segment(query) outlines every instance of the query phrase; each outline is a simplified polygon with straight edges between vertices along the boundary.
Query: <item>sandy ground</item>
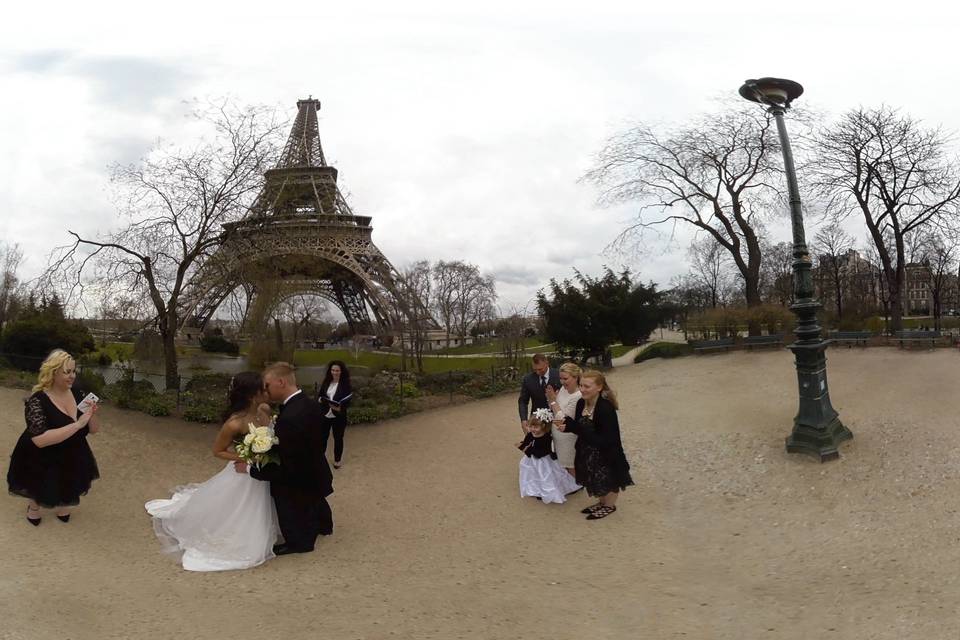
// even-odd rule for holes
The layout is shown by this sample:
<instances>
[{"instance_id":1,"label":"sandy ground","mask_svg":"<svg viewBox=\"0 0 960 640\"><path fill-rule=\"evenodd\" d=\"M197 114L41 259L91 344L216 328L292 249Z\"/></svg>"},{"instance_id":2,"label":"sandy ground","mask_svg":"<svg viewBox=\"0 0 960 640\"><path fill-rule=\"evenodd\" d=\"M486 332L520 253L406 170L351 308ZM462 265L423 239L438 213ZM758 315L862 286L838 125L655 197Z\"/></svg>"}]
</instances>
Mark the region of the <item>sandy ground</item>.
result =
<instances>
[{"instance_id":1,"label":"sandy ground","mask_svg":"<svg viewBox=\"0 0 960 640\"><path fill-rule=\"evenodd\" d=\"M513 395L465 404L348 431L346 466L335 474L335 536L320 541L314 554L282 557L248 572L186 573L159 553L143 503L182 482L203 481L222 467L208 452L214 429L107 408L103 433L91 438L103 476L66 526L48 514L38 529L25 522L23 499L0 497L0 639L224 638L644 638L849 638L956 638L960 632L960 448L957 352L874 348L831 351L829 374L834 404L856 438L842 447L842 459L825 465L782 451L796 407L796 381L789 352L744 353L660 360L618 370L610 379L621 395L624 439L637 485L622 495L620 511L604 521L586 522L578 512L589 500L581 494L562 506L517 498L516 404ZM0 448L9 452L22 428L21 391L1 389Z\"/></svg>"}]
</instances>

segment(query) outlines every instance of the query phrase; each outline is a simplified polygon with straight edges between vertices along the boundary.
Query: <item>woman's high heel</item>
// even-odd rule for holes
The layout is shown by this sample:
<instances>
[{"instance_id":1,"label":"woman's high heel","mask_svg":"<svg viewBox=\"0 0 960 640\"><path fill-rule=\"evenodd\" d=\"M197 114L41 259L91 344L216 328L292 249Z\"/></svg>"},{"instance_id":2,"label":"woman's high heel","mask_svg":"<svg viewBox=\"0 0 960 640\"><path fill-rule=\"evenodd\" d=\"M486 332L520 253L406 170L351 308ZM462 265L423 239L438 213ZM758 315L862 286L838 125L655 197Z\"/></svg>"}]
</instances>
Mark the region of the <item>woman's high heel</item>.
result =
<instances>
[{"instance_id":1,"label":"woman's high heel","mask_svg":"<svg viewBox=\"0 0 960 640\"><path fill-rule=\"evenodd\" d=\"M58 520L65 523L69 522L70 518L70 514L69 513L65 515L61 515L57 514L56 516Z\"/></svg>"},{"instance_id":2,"label":"woman's high heel","mask_svg":"<svg viewBox=\"0 0 960 640\"><path fill-rule=\"evenodd\" d=\"M31 511L35 511L39 513L40 509L39 508L34 510L29 506L27 508L27 513L26 518L31 525L35 526L39 526L43 518L39 517L35 518L31 518L30 515Z\"/></svg>"}]
</instances>

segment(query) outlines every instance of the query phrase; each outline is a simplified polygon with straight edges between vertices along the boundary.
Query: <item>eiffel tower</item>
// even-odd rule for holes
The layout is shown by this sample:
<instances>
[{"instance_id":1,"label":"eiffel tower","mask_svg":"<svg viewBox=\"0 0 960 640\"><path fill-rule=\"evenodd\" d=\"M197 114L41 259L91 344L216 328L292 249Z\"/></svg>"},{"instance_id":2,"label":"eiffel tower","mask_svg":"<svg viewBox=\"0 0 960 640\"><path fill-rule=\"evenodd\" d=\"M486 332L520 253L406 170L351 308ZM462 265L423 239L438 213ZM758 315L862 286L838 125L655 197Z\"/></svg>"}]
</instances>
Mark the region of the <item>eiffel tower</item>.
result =
<instances>
[{"instance_id":1,"label":"eiffel tower","mask_svg":"<svg viewBox=\"0 0 960 640\"><path fill-rule=\"evenodd\" d=\"M321 102L312 98L297 101L298 113L276 168L265 171L265 185L242 220L224 225L224 241L203 267L197 280L202 285L190 293L186 302L188 323L202 330L229 293L242 286L247 293L247 329L263 322L278 303L297 294L316 295L334 304L343 314L354 334L390 333L391 325L389 304L396 289L396 271L372 241L371 217L354 215L337 185L337 169L327 164L320 141L317 115Z\"/></svg>"}]
</instances>

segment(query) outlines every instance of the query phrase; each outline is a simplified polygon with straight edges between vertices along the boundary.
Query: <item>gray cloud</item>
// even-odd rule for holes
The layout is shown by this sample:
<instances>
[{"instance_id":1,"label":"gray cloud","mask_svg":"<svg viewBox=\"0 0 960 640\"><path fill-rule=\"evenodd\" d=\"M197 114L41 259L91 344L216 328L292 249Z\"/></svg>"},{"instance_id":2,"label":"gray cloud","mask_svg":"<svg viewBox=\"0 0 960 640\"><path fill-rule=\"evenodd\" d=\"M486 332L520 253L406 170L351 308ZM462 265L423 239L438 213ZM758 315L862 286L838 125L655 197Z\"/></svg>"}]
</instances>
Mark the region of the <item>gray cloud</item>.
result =
<instances>
[{"instance_id":1,"label":"gray cloud","mask_svg":"<svg viewBox=\"0 0 960 640\"><path fill-rule=\"evenodd\" d=\"M45 73L54 71L70 59L71 55L69 52L57 50L46 50L22 55L14 57L12 66L15 71L31 73Z\"/></svg>"},{"instance_id":2,"label":"gray cloud","mask_svg":"<svg viewBox=\"0 0 960 640\"><path fill-rule=\"evenodd\" d=\"M111 56L87 57L70 51L50 49L14 57L12 66L15 71L42 75L57 74L67 74L80 77L90 82L100 100L114 107L125 109L143 108L159 98L163 97L183 95L186 89L196 78L182 66L141 57L127 56Z\"/></svg>"},{"instance_id":3,"label":"gray cloud","mask_svg":"<svg viewBox=\"0 0 960 640\"><path fill-rule=\"evenodd\" d=\"M192 81L192 75L180 67L148 59L131 57L104 57L78 60L75 64L75 71L93 81L101 100L122 108L143 108L158 98L172 96L183 95L187 87Z\"/></svg>"},{"instance_id":4,"label":"gray cloud","mask_svg":"<svg viewBox=\"0 0 960 640\"><path fill-rule=\"evenodd\" d=\"M532 270L523 266L507 266L495 270L493 274L495 281L507 284L516 284L530 286L537 285L543 281L543 278Z\"/></svg>"}]
</instances>

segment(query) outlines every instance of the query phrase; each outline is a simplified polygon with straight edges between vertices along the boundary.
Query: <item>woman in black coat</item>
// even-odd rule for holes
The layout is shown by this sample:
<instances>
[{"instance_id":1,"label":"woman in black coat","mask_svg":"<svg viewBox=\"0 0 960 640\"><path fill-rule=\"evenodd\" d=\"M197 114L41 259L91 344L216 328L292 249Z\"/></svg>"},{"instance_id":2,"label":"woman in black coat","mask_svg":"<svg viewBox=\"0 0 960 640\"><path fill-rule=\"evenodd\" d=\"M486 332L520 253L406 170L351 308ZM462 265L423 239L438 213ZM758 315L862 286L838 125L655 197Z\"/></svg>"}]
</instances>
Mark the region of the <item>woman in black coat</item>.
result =
<instances>
[{"instance_id":1,"label":"woman in black coat","mask_svg":"<svg viewBox=\"0 0 960 640\"><path fill-rule=\"evenodd\" d=\"M345 429L347 422L347 409L352 398L352 391L349 371L343 361L335 360L328 364L327 370L319 391L318 400L321 404L323 416L322 421L322 438L323 448L325 453L330 432L333 431L334 443L334 468L339 469L342 465Z\"/></svg>"},{"instance_id":2,"label":"woman in black coat","mask_svg":"<svg viewBox=\"0 0 960 640\"><path fill-rule=\"evenodd\" d=\"M620 491L633 484L629 471L629 465L622 446L617 411L618 406L615 395L606 382L604 375L598 371L586 371L581 374L580 387L582 398L577 404L574 418L567 417L556 426L558 430L577 434L575 461L575 473L577 482L586 488L588 494L600 498L597 503L583 510L589 520L603 519L617 510L615 504Z\"/></svg>"}]
</instances>

